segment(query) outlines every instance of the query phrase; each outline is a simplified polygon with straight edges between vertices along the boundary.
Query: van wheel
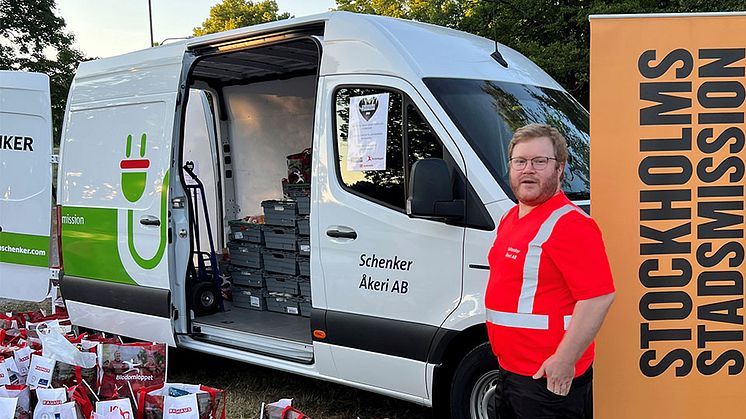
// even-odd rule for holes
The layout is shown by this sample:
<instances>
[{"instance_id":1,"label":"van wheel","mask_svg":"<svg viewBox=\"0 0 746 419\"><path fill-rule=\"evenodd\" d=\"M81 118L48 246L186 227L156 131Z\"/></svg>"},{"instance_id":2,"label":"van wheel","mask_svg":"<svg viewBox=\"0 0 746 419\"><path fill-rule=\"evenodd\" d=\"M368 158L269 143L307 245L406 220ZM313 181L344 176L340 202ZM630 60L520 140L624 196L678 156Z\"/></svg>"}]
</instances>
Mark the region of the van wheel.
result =
<instances>
[{"instance_id":1,"label":"van wheel","mask_svg":"<svg viewBox=\"0 0 746 419\"><path fill-rule=\"evenodd\" d=\"M194 284L192 291L191 306L194 311L196 316L201 316L217 312L218 306L219 291L215 283L202 281Z\"/></svg>"},{"instance_id":2,"label":"van wheel","mask_svg":"<svg viewBox=\"0 0 746 419\"><path fill-rule=\"evenodd\" d=\"M460 362L454 374L450 390L450 418L455 419L492 419L497 418L494 409L494 396L498 375L498 364L489 342L485 342L470 351Z\"/></svg>"}]
</instances>

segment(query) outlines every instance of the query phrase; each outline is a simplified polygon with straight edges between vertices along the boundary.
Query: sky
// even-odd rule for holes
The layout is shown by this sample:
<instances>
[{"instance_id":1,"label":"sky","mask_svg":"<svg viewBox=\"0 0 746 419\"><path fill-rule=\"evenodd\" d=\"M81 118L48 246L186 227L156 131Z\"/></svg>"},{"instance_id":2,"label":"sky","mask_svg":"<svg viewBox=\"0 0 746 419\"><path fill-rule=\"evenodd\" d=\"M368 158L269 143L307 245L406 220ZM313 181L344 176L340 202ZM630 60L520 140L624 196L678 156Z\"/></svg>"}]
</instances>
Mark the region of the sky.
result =
<instances>
[{"instance_id":1,"label":"sky","mask_svg":"<svg viewBox=\"0 0 746 419\"><path fill-rule=\"evenodd\" d=\"M57 0L58 13L66 22L67 30L75 35L76 47L88 57L108 57L149 47L150 37L148 18L148 0ZM209 15L209 8L221 0L151 0L153 24L153 37L155 42L161 42L168 38L191 36L194 27L199 26ZM287 12L296 17L325 12L336 6L335 0L276 0L280 13Z\"/></svg>"}]
</instances>

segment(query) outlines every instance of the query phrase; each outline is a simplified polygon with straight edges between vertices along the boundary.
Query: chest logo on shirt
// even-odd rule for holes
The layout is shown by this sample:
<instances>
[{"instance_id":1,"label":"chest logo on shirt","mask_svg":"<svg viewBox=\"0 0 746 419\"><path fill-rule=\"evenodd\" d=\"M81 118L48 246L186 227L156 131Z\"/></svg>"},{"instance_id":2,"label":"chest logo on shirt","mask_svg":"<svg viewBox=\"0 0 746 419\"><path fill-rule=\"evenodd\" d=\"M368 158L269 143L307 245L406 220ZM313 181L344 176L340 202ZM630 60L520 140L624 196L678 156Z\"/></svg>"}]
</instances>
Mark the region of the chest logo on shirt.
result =
<instances>
[{"instance_id":1,"label":"chest logo on shirt","mask_svg":"<svg viewBox=\"0 0 746 419\"><path fill-rule=\"evenodd\" d=\"M516 260L521 251L521 250L512 247L508 247L505 256L505 258Z\"/></svg>"}]
</instances>

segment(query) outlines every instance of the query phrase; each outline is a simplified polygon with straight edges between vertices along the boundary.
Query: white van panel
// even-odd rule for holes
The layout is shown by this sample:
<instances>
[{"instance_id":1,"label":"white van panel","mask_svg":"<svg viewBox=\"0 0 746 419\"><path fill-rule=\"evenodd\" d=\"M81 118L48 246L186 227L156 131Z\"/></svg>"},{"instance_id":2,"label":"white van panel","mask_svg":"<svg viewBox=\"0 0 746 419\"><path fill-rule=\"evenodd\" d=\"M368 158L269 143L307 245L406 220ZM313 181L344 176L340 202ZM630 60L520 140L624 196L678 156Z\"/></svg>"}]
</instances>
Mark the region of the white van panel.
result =
<instances>
[{"instance_id":1,"label":"white van panel","mask_svg":"<svg viewBox=\"0 0 746 419\"><path fill-rule=\"evenodd\" d=\"M500 52L509 65L506 69L490 56L495 50L495 42L485 38L434 25L386 17L342 12L332 12L318 16L329 18L324 35L321 75L370 73L395 76L410 80L417 80L423 77L441 77L504 81L533 84L563 90L560 85L535 64L516 51L503 45L499 45Z\"/></svg>"},{"instance_id":2,"label":"white van panel","mask_svg":"<svg viewBox=\"0 0 746 419\"><path fill-rule=\"evenodd\" d=\"M85 61L80 64L73 83L68 106L107 100L163 93L174 93L178 91L181 73L181 67L185 50L185 42L176 42L101 60Z\"/></svg>"},{"instance_id":3,"label":"white van panel","mask_svg":"<svg viewBox=\"0 0 746 419\"><path fill-rule=\"evenodd\" d=\"M488 231L467 228L464 252L464 272L463 295L461 302L457 308L441 326L446 329L460 331L484 322L486 317L485 306L485 293L489 277L489 266L488 255L495 238L496 230ZM496 227L503 214L515 204L507 198L485 206L491 217L495 221Z\"/></svg>"},{"instance_id":4,"label":"white van panel","mask_svg":"<svg viewBox=\"0 0 746 419\"><path fill-rule=\"evenodd\" d=\"M236 202L240 209L239 217L262 214L261 202L270 199L278 199L283 196L281 180L287 177L286 156L298 153L311 146L313 130L315 89L315 75L284 80L256 83L243 86L228 87L223 90L229 119L231 123L230 132Z\"/></svg>"},{"instance_id":5,"label":"white van panel","mask_svg":"<svg viewBox=\"0 0 746 419\"><path fill-rule=\"evenodd\" d=\"M62 174L58 202L65 206L83 206L91 208L124 208L143 209L151 207L160 196L159 192L165 171L149 175L142 198L132 203L122 192L122 170L118 170L127 159L143 158L149 160L154 167L169 167L170 154L161 147L165 136L171 137L171 126L164 126L164 116L168 102L173 102L169 96L149 96L140 102L122 105L110 103L106 106L85 109L71 107L64 136L65 153L62 158ZM132 137L132 156L125 156L125 149L128 137ZM142 132L147 132L145 149L140 149ZM95 150L95 158L90 154L89 150Z\"/></svg>"},{"instance_id":6,"label":"white van panel","mask_svg":"<svg viewBox=\"0 0 746 419\"><path fill-rule=\"evenodd\" d=\"M98 306L75 301L67 300L66 305L69 314L75 325L101 330L104 324L106 332L134 338L146 335L151 341L166 343L170 346L175 346L171 322L169 318L154 316Z\"/></svg>"},{"instance_id":7,"label":"white van panel","mask_svg":"<svg viewBox=\"0 0 746 419\"><path fill-rule=\"evenodd\" d=\"M217 171L219 156L216 141L216 136L213 118L207 98L202 91L191 88L187 104L184 131L184 162L191 161L195 164L193 171L202 183L209 214L213 241L218 251L222 240L218 240L220 231L218 227L222 224L221 216L218 212L217 200L220 175ZM195 250L209 252L207 224L204 220L202 201L196 203L199 208L199 216L202 221L199 226L200 248ZM183 175L187 185L197 185L184 171Z\"/></svg>"},{"instance_id":8,"label":"white van panel","mask_svg":"<svg viewBox=\"0 0 746 419\"><path fill-rule=\"evenodd\" d=\"M338 369L338 375L350 381L391 390L421 399L420 403L424 403L429 398L426 390L424 369L426 364L423 362L371 352L336 346L334 350L334 359Z\"/></svg>"},{"instance_id":9,"label":"white van panel","mask_svg":"<svg viewBox=\"0 0 746 419\"><path fill-rule=\"evenodd\" d=\"M37 301L41 301L47 296L49 288L49 256L51 196L51 170L50 157L52 149L52 126L48 75L34 73L0 71L0 297Z\"/></svg>"}]
</instances>

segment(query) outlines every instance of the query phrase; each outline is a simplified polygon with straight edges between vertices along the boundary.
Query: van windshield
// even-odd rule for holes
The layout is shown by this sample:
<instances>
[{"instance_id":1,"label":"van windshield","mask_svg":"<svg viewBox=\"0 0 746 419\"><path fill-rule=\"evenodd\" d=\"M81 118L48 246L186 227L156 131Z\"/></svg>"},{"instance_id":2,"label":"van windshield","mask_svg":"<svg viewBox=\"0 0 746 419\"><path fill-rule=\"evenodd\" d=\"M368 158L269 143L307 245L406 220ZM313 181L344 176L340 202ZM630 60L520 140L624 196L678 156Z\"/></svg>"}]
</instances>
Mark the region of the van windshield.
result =
<instances>
[{"instance_id":1,"label":"van windshield","mask_svg":"<svg viewBox=\"0 0 746 419\"><path fill-rule=\"evenodd\" d=\"M589 114L568 93L548 88L500 81L436 78L425 78L425 83L473 149L510 198L515 200L509 186L508 171L508 145L515 130L529 123L546 123L558 129L566 138L569 150L569 157L561 187L570 199L589 199Z\"/></svg>"}]
</instances>

